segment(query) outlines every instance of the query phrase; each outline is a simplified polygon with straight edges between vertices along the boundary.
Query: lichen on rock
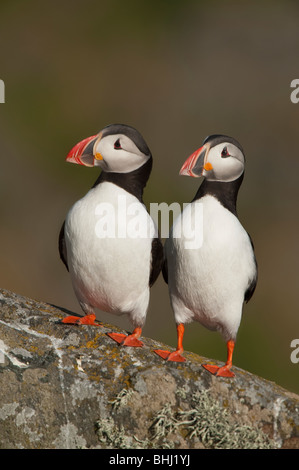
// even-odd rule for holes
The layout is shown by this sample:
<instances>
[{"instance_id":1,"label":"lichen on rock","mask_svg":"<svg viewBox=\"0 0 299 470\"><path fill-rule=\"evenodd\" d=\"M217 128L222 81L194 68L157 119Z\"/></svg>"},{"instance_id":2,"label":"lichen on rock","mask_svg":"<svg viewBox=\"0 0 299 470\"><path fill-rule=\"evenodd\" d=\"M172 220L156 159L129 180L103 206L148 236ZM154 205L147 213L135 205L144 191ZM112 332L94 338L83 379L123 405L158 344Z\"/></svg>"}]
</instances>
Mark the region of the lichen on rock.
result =
<instances>
[{"instance_id":1,"label":"lichen on rock","mask_svg":"<svg viewBox=\"0 0 299 470\"><path fill-rule=\"evenodd\" d=\"M64 325L60 320L69 313L65 309L24 297L2 289L0 297L0 448L50 449L101 448L171 448L175 449L214 448L299 448L299 397L273 383L235 367L236 376L233 380L214 377L202 368L202 363L210 359L185 351L186 363L167 363L153 353L153 349L169 349L168 346L149 338L142 338L145 345L141 348L120 347L106 335L111 331L124 332L115 326L104 324L100 327Z\"/></svg>"},{"instance_id":2,"label":"lichen on rock","mask_svg":"<svg viewBox=\"0 0 299 470\"><path fill-rule=\"evenodd\" d=\"M174 407L168 402L157 412L153 415L151 424L148 429L148 438L141 440L135 434L133 443L130 434L131 430L126 430L122 424L119 428L111 418L96 421L97 433L100 441L112 448L144 448L167 449L175 448L175 443L188 439L192 447L214 449L272 449L278 447L270 437L256 426L241 425L234 422L227 409L214 398L210 390L197 391L183 404L185 409ZM121 390L121 397L126 397L126 404L133 394L132 390L125 389ZM112 404L119 403L119 395ZM182 393L179 388L178 394ZM187 399L186 395L182 394Z\"/></svg>"}]
</instances>

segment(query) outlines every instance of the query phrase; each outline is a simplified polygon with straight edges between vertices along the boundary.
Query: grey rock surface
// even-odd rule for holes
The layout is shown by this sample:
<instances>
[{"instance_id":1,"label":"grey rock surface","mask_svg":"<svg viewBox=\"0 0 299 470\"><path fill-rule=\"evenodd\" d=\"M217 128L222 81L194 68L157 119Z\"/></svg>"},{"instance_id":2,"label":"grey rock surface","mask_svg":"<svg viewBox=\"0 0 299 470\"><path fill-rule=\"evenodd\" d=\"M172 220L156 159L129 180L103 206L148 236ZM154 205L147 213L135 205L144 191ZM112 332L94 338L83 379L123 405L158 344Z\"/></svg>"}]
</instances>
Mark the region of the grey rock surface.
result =
<instances>
[{"instance_id":1,"label":"grey rock surface","mask_svg":"<svg viewBox=\"0 0 299 470\"><path fill-rule=\"evenodd\" d=\"M200 366L207 359L185 351L186 363L167 363L152 352L154 348L170 348L149 338L143 338L144 344L143 348L120 347L105 334L111 331L122 331L118 328L104 323L101 327L63 325L60 320L69 313L63 309L27 298L2 289L0 295L0 449L93 449L98 448L129 449L256 448L299 448L299 396L289 392L273 383L235 367L236 378L232 379L214 377Z\"/></svg>"}]
</instances>

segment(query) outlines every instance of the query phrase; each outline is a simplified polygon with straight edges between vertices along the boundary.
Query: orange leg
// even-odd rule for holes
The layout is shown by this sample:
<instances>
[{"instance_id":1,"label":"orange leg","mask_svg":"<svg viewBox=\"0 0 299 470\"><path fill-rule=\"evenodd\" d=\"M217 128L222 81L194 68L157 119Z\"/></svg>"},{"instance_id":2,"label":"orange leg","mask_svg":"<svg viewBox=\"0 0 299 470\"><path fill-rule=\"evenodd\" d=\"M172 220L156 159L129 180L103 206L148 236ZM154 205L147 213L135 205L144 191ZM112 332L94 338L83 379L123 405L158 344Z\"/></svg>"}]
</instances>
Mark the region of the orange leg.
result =
<instances>
[{"instance_id":1,"label":"orange leg","mask_svg":"<svg viewBox=\"0 0 299 470\"><path fill-rule=\"evenodd\" d=\"M185 324L181 323L177 325L177 347L176 351L172 352L165 350L154 350L154 352L164 359L168 361L179 362L184 362L187 360L181 355L183 351L183 343L184 329L184 325Z\"/></svg>"},{"instance_id":2,"label":"orange leg","mask_svg":"<svg viewBox=\"0 0 299 470\"><path fill-rule=\"evenodd\" d=\"M94 314L88 314L83 317L73 316L69 316L65 317L62 321L62 323L69 324L75 324L79 325L81 324L88 325L101 326L100 324L95 322L96 318L96 315Z\"/></svg>"},{"instance_id":3,"label":"orange leg","mask_svg":"<svg viewBox=\"0 0 299 470\"><path fill-rule=\"evenodd\" d=\"M225 365L221 367L219 367L215 365L203 364L203 367L214 375L224 377L233 377L236 375L230 370L232 366L232 360L235 343L232 339L227 342L227 360Z\"/></svg>"},{"instance_id":4,"label":"orange leg","mask_svg":"<svg viewBox=\"0 0 299 470\"><path fill-rule=\"evenodd\" d=\"M143 342L138 339L141 336L142 328L138 327L136 328L135 328L132 334L127 336L128 335L117 333L107 333L107 335L119 344L123 346L126 346L139 347L143 346Z\"/></svg>"}]
</instances>

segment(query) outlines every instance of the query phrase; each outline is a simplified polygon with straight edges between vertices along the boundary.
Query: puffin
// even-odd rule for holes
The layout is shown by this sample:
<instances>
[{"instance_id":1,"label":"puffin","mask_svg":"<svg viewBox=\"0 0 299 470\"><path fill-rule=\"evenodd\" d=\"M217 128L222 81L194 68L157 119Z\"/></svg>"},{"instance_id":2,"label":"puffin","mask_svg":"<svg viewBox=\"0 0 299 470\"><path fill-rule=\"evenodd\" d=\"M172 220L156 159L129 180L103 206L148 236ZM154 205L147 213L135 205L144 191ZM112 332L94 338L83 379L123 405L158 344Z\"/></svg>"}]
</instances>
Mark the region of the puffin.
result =
<instances>
[{"instance_id":1,"label":"puffin","mask_svg":"<svg viewBox=\"0 0 299 470\"><path fill-rule=\"evenodd\" d=\"M68 212L60 230L58 242L60 257L69 272L73 288L78 301L84 313L84 317L68 316L61 321L66 324L76 324L101 325L96 322L95 308L117 315L126 315L133 326L133 333L126 335L113 332L107 334L120 345L138 347L143 346L143 342L139 340L146 319L150 296L150 289L158 278L163 262L163 247L157 226L149 214L143 202L143 191L151 173L153 160L152 155L143 137L135 128L124 124L109 124L97 134L82 140L71 149L66 158L67 162L93 167L101 167L101 173L88 193L74 204Z\"/></svg>"},{"instance_id":2,"label":"puffin","mask_svg":"<svg viewBox=\"0 0 299 470\"><path fill-rule=\"evenodd\" d=\"M221 334L227 345L227 362L221 367L211 364L203 364L203 367L213 375L233 378L232 361L236 338L242 315L243 305L251 299L257 285L257 262L251 238L239 220L236 208L238 193L244 177L245 161L244 150L238 141L231 137L219 134L214 134L207 137L200 148L190 155L181 168L180 175L203 177L202 182L193 199L189 204L184 205L184 209L174 222L164 246L165 252L165 259L162 270L165 281L168 285L170 300L177 328L177 347L175 351L155 350L156 354L169 361L184 362L183 347L184 325L197 320L205 327Z\"/></svg>"}]
</instances>

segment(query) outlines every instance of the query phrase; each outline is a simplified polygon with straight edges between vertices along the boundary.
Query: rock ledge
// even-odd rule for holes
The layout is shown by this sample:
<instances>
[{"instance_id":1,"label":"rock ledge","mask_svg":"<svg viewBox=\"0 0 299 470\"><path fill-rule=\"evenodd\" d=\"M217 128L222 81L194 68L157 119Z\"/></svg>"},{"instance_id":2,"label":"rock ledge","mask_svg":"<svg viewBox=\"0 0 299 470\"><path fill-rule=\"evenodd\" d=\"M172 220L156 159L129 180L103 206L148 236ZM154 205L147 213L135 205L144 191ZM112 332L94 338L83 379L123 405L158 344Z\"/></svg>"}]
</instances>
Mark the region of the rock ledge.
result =
<instances>
[{"instance_id":1,"label":"rock ledge","mask_svg":"<svg viewBox=\"0 0 299 470\"><path fill-rule=\"evenodd\" d=\"M0 448L47 449L110 449L134 449L253 448L299 448L299 396L289 392L273 383L235 367L236 377L232 379L216 378L203 369L200 364L207 359L189 352L185 353L186 363L167 363L153 353L154 348L164 349L169 347L148 338L143 338L144 348L121 348L105 334L111 331L122 331L116 327L104 323L102 327L82 326L72 326L61 324L61 319L70 313L63 309L0 289L0 382L1 386L0 407Z\"/></svg>"}]
</instances>

